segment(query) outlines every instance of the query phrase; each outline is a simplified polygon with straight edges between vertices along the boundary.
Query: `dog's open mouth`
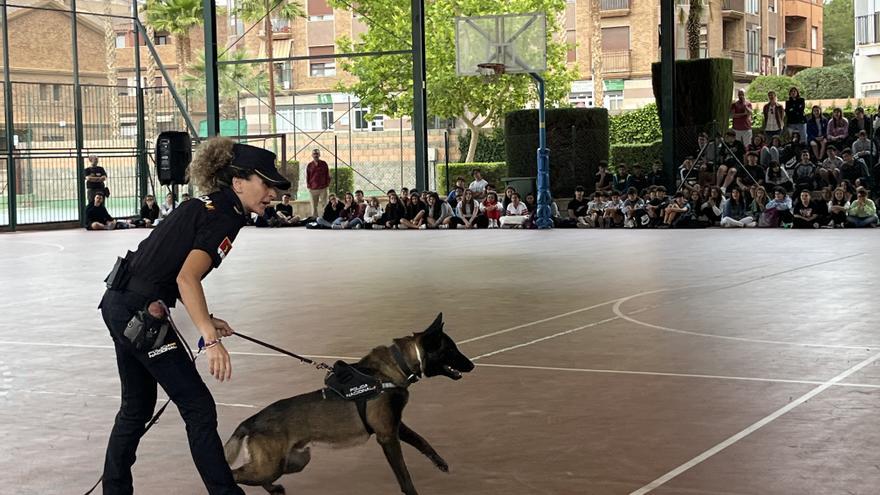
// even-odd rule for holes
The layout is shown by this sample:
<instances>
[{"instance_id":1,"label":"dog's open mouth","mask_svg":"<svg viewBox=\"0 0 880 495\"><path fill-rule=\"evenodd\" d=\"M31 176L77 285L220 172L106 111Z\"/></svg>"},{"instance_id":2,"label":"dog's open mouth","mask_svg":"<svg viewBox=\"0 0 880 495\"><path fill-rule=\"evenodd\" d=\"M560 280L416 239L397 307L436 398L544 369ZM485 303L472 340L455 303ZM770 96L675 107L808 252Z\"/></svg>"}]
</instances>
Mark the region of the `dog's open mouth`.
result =
<instances>
[{"instance_id":1,"label":"dog's open mouth","mask_svg":"<svg viewBox=\"0 0 880 495\"><path fill-rule=\"evenodd\" d=\"M454 368L448 365L444 365L443 368L444 371L447 376L454 380L458 380L462 378L461 372Z\"/></svg>"}]
</instances>

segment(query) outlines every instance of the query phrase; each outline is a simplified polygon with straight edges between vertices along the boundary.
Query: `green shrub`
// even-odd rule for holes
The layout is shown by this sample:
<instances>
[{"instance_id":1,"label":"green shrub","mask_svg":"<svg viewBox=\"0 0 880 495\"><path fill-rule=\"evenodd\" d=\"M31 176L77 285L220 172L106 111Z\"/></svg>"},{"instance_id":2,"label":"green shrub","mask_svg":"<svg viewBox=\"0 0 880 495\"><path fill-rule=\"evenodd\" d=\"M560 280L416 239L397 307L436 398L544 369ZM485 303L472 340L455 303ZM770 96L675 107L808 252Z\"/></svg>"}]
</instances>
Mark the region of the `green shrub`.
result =
<instances>
[{"instance_id":1,"label":"green shrub","mask_svg":"<svg viewBox=\"0 0 880 495\"><path fill-rule=\"evenodd\" d=\"M289 190L280 192L286 192L290 193L292 198L296 201L297 197L300 175L300 166L299 161L291 159L279 166L279 172L292 183Z\"/></svg>"},{"instance_id":2,"label":"green shrub","mask_svg":"<svg viewBox=\"0 0 880 495\"><path fill-rule=\"evenodd\" d=\"M648 143L662 138L662 132L655 102L637 109L609 117L610 137L610 142L612 146L619 143Z\"/></svg>"},{"instance_id":3,"label":"green shrub","mask_svg":"<svg viewBox=\"0 0 880 495\"><path fill-rule=\"evenodd\" d=\"M499 189L503 189L503 183L500 178L508 176L508 170L505 162L477 162L473 163L449 163L449 186L454 187L455 179L460 176L465 178L466 186L473 180L471 172L476 168L480 169L483 177L488 183L493 184ZM448 194L448 190L446 186L446 164L438 164L436 167L436 176L437 190L438 194L444 195Z\"/></svg>"},{"instance_id":4,"label":"green shrub","mask_svg":"<svg viewBox=\"0 0 880 495\"><path fill-rule=\"evenodd\" d=\"M649 171L652 163L656 160L662 160L663 149L661 139L650 143L615 144L611 146L611 157L610 166L616 170L616 166L621 163L625 163L629 165L637 163L641 164L644 170Z\"/></svg>"},{"instance_id":5,"label":"green shrub","mask_svg":"<svg viewBox=\"0 0 880 495\"><path fill-rule=\"evenodd\" d=\"M354 171L349 167L341 166L337 168L331 166L330 169L331 182L329 192L339 195L343 194L346 192L354 192ZM337 173L338 175L338 186L337 183Z\"/></svg>"},{"instance_id":6,"label":"green shrub","mask_svg":"<svg viewBox=\"0 0 880 495\"><path fill-rule=\"evenodd\" d=\"M801 91L803 91L801 83L794 78L787 76L767 75L756 77L749 85L746 90L746 96L749 101L758 102L765 102L769 101L767 93L770 91L775 91L777 96L777 101L784 102L788 97L788 93L791 87L796 87Z\"/></svg>"},{"instance_id":7,"label":"green shrub","mask_svg":"<svg viewBox=\"0 0 880 495\"><path fill-rule=\"evenodd\" d=\"M848 64L844 66L817 67L806 69L793 76L803 87L802 96L806 99L835 99L850 98L854 96L853 68Z\"/></svg>"},{"instance_id":8,"label":"green shrub","mask_svg":"<svg viewBox=\"0 0 880 495\"><path fill-rule=\"evenodd\" d=\"M504 160L504 130L501 126L490 129L486 129L479 131L479 139L474 159L474 163L483 163L500 162ZM471 138L471 132L469 129L466 133L460 134L458 138L460 155L461 162L465 162Z\"/></svg>"},{"instance_id":9,"label":"green shrub","mask_svg":"<svg viewBox=\"0 0 880 495\"><path fill-rule=\"evenodd\" d=\"M582 185L590 189L593 184L593 176L597 170L599 161L608 160L609 150L609 122L607 110L602 108L547 109L546 118L547 146L550 151L550 190L555 197L572 197L575 186ZM533 177L537 175L538 126L538 110L522 110L507 114L505 121L505 154L510 176L519 177Z\"/></svg>"}]
</instances>

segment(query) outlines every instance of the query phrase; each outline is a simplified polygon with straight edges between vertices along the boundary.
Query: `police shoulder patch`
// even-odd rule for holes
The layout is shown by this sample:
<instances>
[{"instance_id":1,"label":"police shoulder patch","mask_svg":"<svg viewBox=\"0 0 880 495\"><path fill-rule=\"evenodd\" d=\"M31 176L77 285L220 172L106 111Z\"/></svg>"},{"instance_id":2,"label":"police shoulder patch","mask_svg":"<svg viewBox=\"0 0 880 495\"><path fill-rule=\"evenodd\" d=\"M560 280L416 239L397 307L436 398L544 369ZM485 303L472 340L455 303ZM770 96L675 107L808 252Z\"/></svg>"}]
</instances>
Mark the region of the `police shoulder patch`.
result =
<instances>
[{"instance_id":1,"label":"police shoulder patch","mask_svg":"<svg viewBox=\"0 0 880 495\"><path fill-rule=\"evenodd\" d=\"M202 201L206 209L212 212L215 208L212 201L209 196L203 196L198 198L201 202Z\"/></svg>"},{"instance_id":2,"label":"police shoulder patch","mask_svg":"<svg viewBox=\"0 0 880 495\"><path fill-rule=\"evenodd\" d=\"M232 242L229 237L225 237L218 247L217 252L222 261L232 248Z\"/></svg>"}]
</instances>

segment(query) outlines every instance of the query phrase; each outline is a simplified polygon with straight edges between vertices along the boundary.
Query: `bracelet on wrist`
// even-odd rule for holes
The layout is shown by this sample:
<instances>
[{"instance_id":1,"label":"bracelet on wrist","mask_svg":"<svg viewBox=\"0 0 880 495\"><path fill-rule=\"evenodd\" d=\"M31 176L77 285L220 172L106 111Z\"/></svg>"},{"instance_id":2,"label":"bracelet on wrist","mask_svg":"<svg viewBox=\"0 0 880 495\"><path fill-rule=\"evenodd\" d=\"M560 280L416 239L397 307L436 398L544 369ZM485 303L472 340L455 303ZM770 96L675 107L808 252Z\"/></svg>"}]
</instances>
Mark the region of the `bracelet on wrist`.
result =
<instances>
[{"instance_id":1,"label":"bracelet on wrist","mask_svg":"<svg viewBox=\"0 0 880 495\"><path fill-rule=\"evenodd\" d=\"M221 343L222 338L218 336L218 338L212 340L208 340L204 342L203 348L206 349L213 347Z\"/></svg>"}]
</instances>

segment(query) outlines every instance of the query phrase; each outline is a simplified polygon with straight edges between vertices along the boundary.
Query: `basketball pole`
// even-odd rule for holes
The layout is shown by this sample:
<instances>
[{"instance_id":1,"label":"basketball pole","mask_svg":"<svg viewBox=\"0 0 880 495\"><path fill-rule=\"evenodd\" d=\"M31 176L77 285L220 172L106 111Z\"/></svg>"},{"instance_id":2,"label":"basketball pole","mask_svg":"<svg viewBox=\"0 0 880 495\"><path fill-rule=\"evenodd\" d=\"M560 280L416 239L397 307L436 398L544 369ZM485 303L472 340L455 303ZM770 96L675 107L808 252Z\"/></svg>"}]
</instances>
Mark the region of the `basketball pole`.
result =
<instances>
[{"instance_id":1,"label":"basketball pole","mask_svg":"<svg viewBox=\"0 0 880 495\"><path fill-rule=\"evenodd\" d=\"M551 197L549 189L549 151L546 146L545 86L545 82L541 76L536 73L530 73L530 76L536 81L538 89L539 103L538 113L539 121L539 147L537 151L537 187L538 191L537 200L536 224L539 229L547 229L553 226L551 216L550 205Z\"/></svg>"}]
</instances>

